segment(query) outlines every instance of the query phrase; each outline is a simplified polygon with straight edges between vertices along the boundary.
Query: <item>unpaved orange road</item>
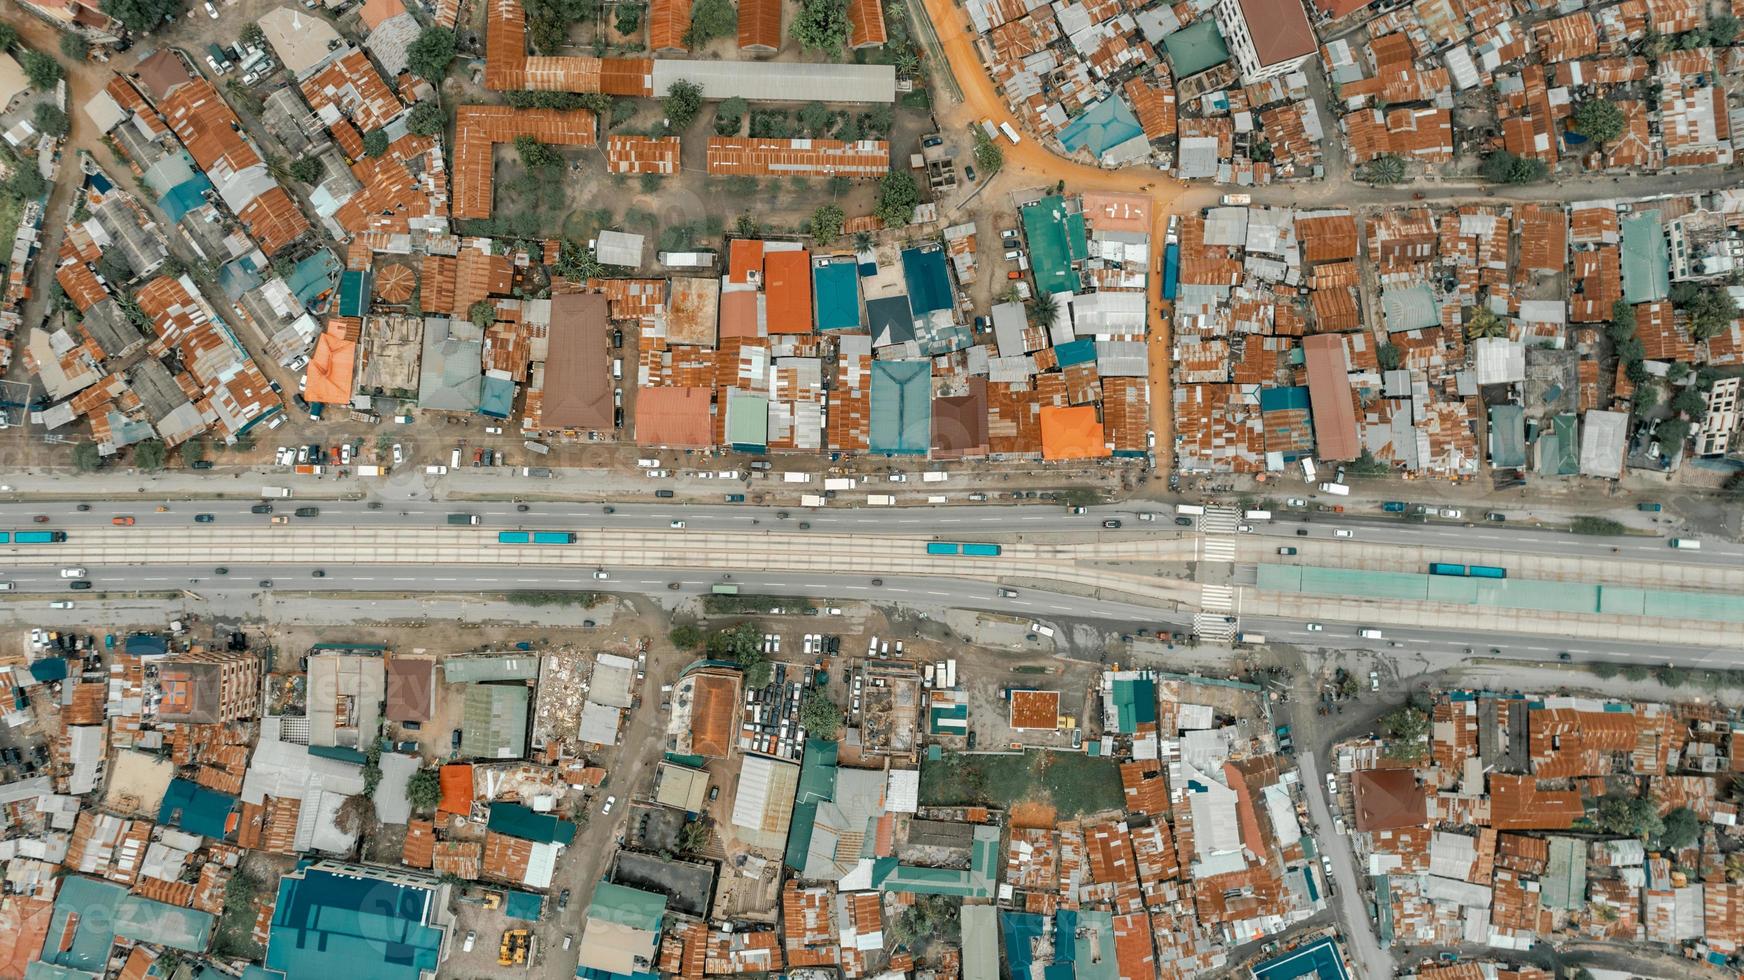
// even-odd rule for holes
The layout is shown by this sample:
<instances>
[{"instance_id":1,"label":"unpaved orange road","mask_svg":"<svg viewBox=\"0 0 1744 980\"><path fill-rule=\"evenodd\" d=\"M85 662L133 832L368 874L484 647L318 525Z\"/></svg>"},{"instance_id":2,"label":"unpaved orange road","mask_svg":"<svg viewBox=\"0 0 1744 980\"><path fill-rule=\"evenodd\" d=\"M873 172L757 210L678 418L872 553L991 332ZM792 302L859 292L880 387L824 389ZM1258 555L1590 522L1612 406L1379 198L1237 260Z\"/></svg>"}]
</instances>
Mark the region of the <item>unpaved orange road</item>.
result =
<instances>
[{"instance_id":1,"label":"unpaved orange road","mask_svg":"<svg viewBox=\"0 0 1744 980\"><path fill-rule=\"evenodd\" d=\"M1068 191L1099 190L1142 194L1151 198L1153 266L1148 277L1151 415L1157 443L1155 450L1157 473L1166 473L1173 465L1172 415L1168 372L1170 344L1169 321L1161 315L1161 283L1160 262L1164 246L1170 205L1187 191L1186 186L1154 168L1132 167L1112 170L1085 165L1056 155L1031 136L1014 147L1001 142L1005 163L998 180L1008 174L1025 176L1017 184L1066 182ZM976 34L966 15L949 0L924 0L924 5L952 71L965 96L961 109L969 125L984 118L1019 126L983 66L973 43Z\"/></svg>"}]
</instances>

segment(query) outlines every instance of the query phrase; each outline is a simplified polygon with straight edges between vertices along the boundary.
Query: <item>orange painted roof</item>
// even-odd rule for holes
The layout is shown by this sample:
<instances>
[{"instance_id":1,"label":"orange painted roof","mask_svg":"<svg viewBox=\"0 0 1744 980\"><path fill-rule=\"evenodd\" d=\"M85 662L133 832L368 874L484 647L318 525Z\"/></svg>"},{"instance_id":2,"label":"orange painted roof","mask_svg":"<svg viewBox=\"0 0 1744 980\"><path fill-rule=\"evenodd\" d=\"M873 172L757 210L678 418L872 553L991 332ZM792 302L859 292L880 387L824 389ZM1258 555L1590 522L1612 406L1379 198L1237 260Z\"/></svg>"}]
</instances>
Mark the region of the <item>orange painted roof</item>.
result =
<instances>
[{"instance_id":1,"label":"orange painted roof","mask_svg":"<svg viewBox=\"0 0 1744 980\"><path fill-rule=\"evenodd\" d=\"M473 792L473 779L472 766L465 764L450 764L442 767L440 771L441 795L437 813L447 813L470 817Z\"/></svg>"},{"instance_id":2,"label":"orange painted roof","mask_svg":"<svg viewBox=\"0 0 1744 980\"><path fill-rule=\"evenodd\" d=\"M883 177L890 169L889 143L881 140L846 141L822 139L769 139L713 136L708 140L707 171L710 175Z\"/></svg>"},{"instance_id":3,"label":"orange painted roof","mask_svg":"<svg viewBox=\"0 0 1744 980\"><path fill-rule=\"evenodd\" d=\"M738 41L740 49L755 48L773 53L780 48L782 37L782 0L741 0L738 6Z\"/></svg>"},{"instance_id":4,"label":"orange painted roof","mask_svg":"<svg viewBox=\"0 0 1744 980\"><path fill-rule=\"evenodd\" d=\"M753 276L760 278L763 267L764 245L763 240L742 238L732 240L729 245L729 271L728 278L731 283L747 283L752 281Z\"/></svg>"},{"instance_id":5,"label":"orange painted roof","mask_svg":"<svg viewBox=\"0 0 1744 980\"><path fill-rule=\"evenodd\" d=\"M592 146L596 142L597 122L593 113L587 110L514 109L507 106L468 105L457 108L453 154L452 214L456 220L489 218L492 210L493 168L493 145L527 135L549 145L572 146Z\"/></svg>"},{"instance_id":6,"label":"orange painted roof","mask_svg":"<svg viewBox=\"0 0 1744 980\"><path fill-rule=\"evenodd\" d=\"M431 820L415 819L409 821L402 853L402 863L415 868L431 868L435 843L434 836L434 826Z\"/></svg>"},{"instance_id":7,"label":"orange painted roof","mask_svg":"<svg viewBox=\"0 0 1744 980\"><path fill-rule=\"evenodd\" d=\"M382 23L391 18L406 12L401 0L367 0L360 11L360 16L366 28L372 31Z\"/></svg>"},{"instance_id":8,"label":"orange painted roof","mask_svg":"<svg viewBox=\"0 0 1744 980\"><path fill-rule=\"evenodd\" d=\"M647 387L637 392L635 416L635 435L637 444L649 446L668 446L676 448L708 448L714 444L711 410L712 398L710 389L697 387Z\"/></svg>"},{"instance_id":9,"label":"orange painted roof","mask_svg":"<svg viewBox=\"0 0 1744 980\"><path fill-rule=\"evenodd\" d=\"M307 381L304 397L308 402L336 405L349 405L353 396L357 346L355 340L345 339L342 333L333 329L334 321L347 318L335 318L329 324L329 329L321 334L307 366L306 375Z\"/></svg>"},{"instance_id":10,"label":"orange painted roof","mask_svg":"<svg viewBox=\"0 0 1744 980\"><path fill-rule=\"evenodd\" d=\"M1111 456L1112 452L1106 443L1104 428L1093 405L1076 406L1049 406L1041 408L1040 417L1043 458L1051 460L1099 458Z\"/></svg>"},{"instance_id":11,"label":"orange painted roof","mask_svg":"<svg viewBox=\"0 0 1744 980\"><path fill-rule=\"evenodd\" d=\"M727 756L734 743L734 736L737 730L739 685L738 677L721 674L705 673L695 678L691 716L692 754L721 759Z\"/></svg>"},{"instance_id":12,"label":"orange painted roof","mask_svg":"<svg viewBox=\"0 0 1744 980\"><path fill-rule=\"evenodd\" d=\"M764 258L767 332L771 335L811 333L813 328L810 254L804 250L768 252Z\"/></svg>"},{"instance_id":13,"label":"orange painted roof","mask_svg":"<svg viewBox=\"0 0 1744 980\"><path fill-rule=\"evenodd\" d=\"M361 131L367 132L381 128L405 110L403 105L362 50L356 49L342 57L331 61L301 83L301 91L316 116L330 122L333 112L349 117ZM400 0L389 0L397 7Z\"/></svg>"}]
</instances>

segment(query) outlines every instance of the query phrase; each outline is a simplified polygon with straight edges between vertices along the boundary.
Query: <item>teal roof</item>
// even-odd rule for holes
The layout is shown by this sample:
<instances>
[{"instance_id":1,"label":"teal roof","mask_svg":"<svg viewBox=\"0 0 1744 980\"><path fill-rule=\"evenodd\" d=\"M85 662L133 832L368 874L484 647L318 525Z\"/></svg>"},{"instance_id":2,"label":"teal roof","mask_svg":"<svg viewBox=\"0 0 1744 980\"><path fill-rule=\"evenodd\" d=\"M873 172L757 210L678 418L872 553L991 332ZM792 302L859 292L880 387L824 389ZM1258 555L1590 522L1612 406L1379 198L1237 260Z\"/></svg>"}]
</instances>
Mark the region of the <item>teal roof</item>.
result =
<instances>
[{"instance_id":1,"label":"teal roof","mask_svg":"<svg viewBox=\"0 0 1744 980\"><path fill-rule=\"evenodd\" d=\"M1577 475L1579 471L1578 417L1570 411L1553 417L1550 430L1539 436L1545 447L1540 457L1542 469L1552 474L1568 476Z\"/></svg>"},{"instance_id":2,"label":"teal roof","mask_svg":"<svg viewBox=\"0 0 1744 980\"><path fill-rule=\"evenodd\" d=\"M1299 980L1312 977L1318 980L1349 980L1349 975L1335 941L1331 938L1323 938L1315 942L1296 948L1274 958L1253 965L1252 973L1255 980ZM1385 906L1389 920L1391 911L1389 904Z\"/></svg>"},{"instance_id":3,"label":"teal roof","mask_svg":"<svg viewBox=\"0 0 1744 980\"><path fill-rule=\"evenodd\" d=\"M1632 304L1661 300L1669 297L1670 281L1670 256L1658 209L1637 213L1621 222L1621 271L1625 301Z\"/></svg>"},{"instance_id":4,"label":"teal roof","mask_svg":"<svg viewBox=\"0 0 1744 980\"><path fill-rule=\"evenodd\" d=\"M896 864L882 880L882 890L920 894L935 894L970 899L990 899L994 897L999 856L1000 831L996 826L975 825L970 854L970 867L966 870Z\"/></svg>"},{"instance_id":5,"label":"teal roof","mask_svg":"<svg viewBox=\"0 0 1744 980\"><path fill-rule=\"evenodd\" d=\"M188 952L205 953L214 927L214 916L202 911L171 905L130 894L120 885L70 874L62 879L41 958L48 966L101 975L110 949L117 938L148 942ZM73 928L72 940L63 951L59 945L71 920Z\"/></svg>"},{"instance_id":6,"label":"teal roof","mask_svg":"<svg viewBox=\"0 0 1744 980\"><path fill-rule=\"evenodd\" d=\"M285 277L287 285L302 303L309 306L323 293L332 288L332 275L342 270L340 264L330 251L323 249L310 255L296 264L289 275Z\"/></svg>"},{"instance_id":7,"label":"teal roof","mask_svg":"<svg viewBox=\"0 0 1744 980\"><path fill-rule=\"evenodd\" d=\"M1526 462L1525 429L1524 410L1522 406L1510 404L1491 405L1489 422L1491 463L1493 467L1505 469L1523 467Z\"/></svg>"},{"instance_id":8,"label":"teal roof","mask_svg":"<svg viewBox=\"0 0 1744 980\"><path fill-rule=\"evenodd\" d=\"M1068 151L1075 153L1085 147L1099 159L1108 151L1134 138L1143 136L1143 129L1123 98L1112 95L1092 105L1059 131L1058 138Z\"/></svg>"},{"instance_id":9,"label":"teal roof","mask_svg":"<svg viewBox=\"0 0 1744 980\"><path fill-rule=\"evenodd\" d=\"M954 303L943 248L936 245L908 248L901 251L901 261L911 309L914 316L923 317L930 312L953 309Z\"/></svg>"},{"instance_id":10,"label":"teal roof","mask_svg":"<svg viewBox=\"0 0 1744 980\"><path fill-rule=\"evenodd\" d=\"M183 181L169 188L159 199L159 205L170 219L172 223L179 223L186 214L205 203L204 194L213 189L209 180L202 174L196 174L191 178Z\"/></svg>"},{"instance_id":11,"label":"teal roof","mask_svg":"<svg viewBox=\"0 0 1744 980\"><path fill-rule=\"evenodd\" d=\"M543 896L527 892L510 890L506 895L504 910L506 916L533 922L539 921L543 913Z\"/></svg>"},{"instance_id":12,"label":"teal roof","mask_svg":"<svg viewBox=\"0 0 1744 980\"><path fill-rule=\"evenodd\" d=\"M1207 17L1165 37L1163 43L1174 71L1177 82L1229 60L1229 51L1212 18Z\"/></svg>"},{"instance_id":13,"label":"teal roof","mask_svg":"<svg viewBox=\"0 0 1744 980\"><path fill-rule=\"evenodd\" d=\"M492 418L507 419L512 413L516 384L508 378L485 375L481 382L479 412Z\"/></svg>"},{"instance_id":14,"label":"teal roof","mask_svg":"<svg viewBox=\"0 0 1744 980\"><path fill-rule=\"evenodd\" d=\"M813 291L815 322L818 331L851 329L858 330L862 325L857 267L852 257L838 260L817 262L813 267Z\"/></svg>"},{"instance_id":15,"label":"teal roof","mask_svg":"<svg viewBox=\"0 0 1744 980\"><path fill-rule=\"evenodd\" d=\"M510 654L450 658L442 661L443 677L450 684L492 681L516 681L537 679L539 671L539 657L529 654Z\"/></svg>"},{"instance_id":16,"label":"teal roof","mask_svg":"<svg viewBox=\"0 0 1744 980\"><path fill-rule=\"evenodd\" d=\"M367 270L344 270L341 275L337 308L339 316L356 317L364 316L369 311L370 287L370 276Z\"/></svg>"},{"instance_id":17,"label":"teal roof","mask_svg":"<svg viewBox=\"0 0 1744 980\"><path fill-rule=\"evenodd\" d=\"M190 780L178 777L171 781L162 799L157 822L216 839L223 840L229 832L229 818L237 803L236 797L205 788Z\"/></svg>"},{"instance_id":18,"label":"teal roof","mask_svg":"<svg viewBox=\"0 0 1744 980\"><path fill-rule=\"evenodd\" d=\"M929 710L929 730L931 734L965 734L968 709L967 704L952 704L948 705L933 705ZM948 724L954 721L958 724Z\"/></svg>"},{"instance_id":19,"label":"teal roof","mask_svg":"<svg viewBox=\"0 0 1744 980\"><path fill-rule=\"evenodd\" d=\"M791 821L784 861L790 869L798 870L803 867L809 850L819 802L829 801L833 797L838 749L837 743L808 737L803 751L801 772L796 791L794 812Z\"/></svg>"},{"instance_id":20,"label":"teal roof","mask_svg":"<svg viewBox=\"0 0 1744 980\"><path fill-rule=\"evenodd\" d=\"M1695 592L1516 578L1496 580L1312 566L1262 563L1258 569L1257 586L1264 590L1307 594L1354 596L1580 614L1597 614L1735 623L1744 623L1744 595L1722 592Z\"/></svg>"},{"instance_id":21,"label":"teal roof","mask_svg":"<svg viewBox=\"0 0 1744 980\"><path fill-rule=\"evenodd\" d=\"M487 827L489 831L539 843L560 843L566 845L572 843L575 832L575 823L557 818L554 814L540 813L520 804L500 802L491 804Z\"/></svg>"},{"instance_id":22,"label":"teal roof","mask_svg":"<svg viewBox=\"0 0 1744 980\"><path fill-rule=\"evenodd\" d=\"M1064 198L1055 194L1021 210L1032 266L1032 275L1039 291L1051 293L1076 292L1077 278L1072 269L1072 261L1087 258L1087 234L1082 212L1068 212Z\"/></svg>"},{"instance_id":23,"label":"teal roof","mask_svg":"<svg viewBox=\"0 0 1744 980\"><path fill-rule=\"evenodd\" d=\"M1146 677L1129 680L1114 680L1112 690L1112 700L1116 710L1118 731L1127 734L1135 732L1140 724L1154 724L1157 720L1157 695L1154 681Z\"/></svg>"},{"instance_id":24,"label":"teal roof","mask_svg":"<svg viewBox=\"0 0 1744 980\"><path fill-rule=\"evenodd\" d=\"M869 448L872 452L899 455L924 455L929 451L931 436L931 360L881 360L873 362L870 400Z\"/></svg>"},{"instance_id":25,"label":"teal roof","mask_svg":"<svg viewBox=\"0 0 1744 980\"><path fill-rule=\"evenodd\" d=\"M1074 943L1074 966L1075 980L1119 980L1120 974L1115 956L1100 955L1100 951L1115 949L1113 916L1111 912L1082 910L1078 912Z\"/></svg>"},{"instance_id":26,"label":"teal roof","mask_svg":"<svg viewBox=\"0 0 1744 980\"><path fill-rule=\"evenodd\" d=\"M436 971L444 930L426 924L437 914L435 882L424 885L383 878L346 867L305 866L297 873L281 878L270 929L265 965L292 978L357 975L365 964L370 980L418 980L425 971Z\"/></svg>"},{"instance_id":27,"label":"teal roof","mask_svg":"<svg viewBox=\"0 0 1744 980\"><path fill-rule=\"evenodd\" d=\"M659 932L668 901L664 896L607 882L600 882L595 888L588 910L588 918L612 923L647 932Z\"/></svg>"}]
</instances>

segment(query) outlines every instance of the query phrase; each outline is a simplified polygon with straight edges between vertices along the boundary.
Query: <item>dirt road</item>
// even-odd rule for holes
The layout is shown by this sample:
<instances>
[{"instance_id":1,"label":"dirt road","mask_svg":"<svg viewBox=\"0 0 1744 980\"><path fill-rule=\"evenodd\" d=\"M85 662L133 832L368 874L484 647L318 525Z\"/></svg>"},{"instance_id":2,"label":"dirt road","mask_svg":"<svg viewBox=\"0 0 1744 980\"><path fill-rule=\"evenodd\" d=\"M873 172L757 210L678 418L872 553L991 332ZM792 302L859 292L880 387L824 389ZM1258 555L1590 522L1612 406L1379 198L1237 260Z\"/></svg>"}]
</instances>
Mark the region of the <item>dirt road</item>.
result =
<instances>
[{"instance_id":1,"label":"dirt road","mask_svg":"<svg viewBox=\"0 0 1744 980\"><path fill-rule=\"evenodd\" d=\"M1171 206L1188 188L1153 168L1104 169L1061 158L1031 137L1014 146L1001 142L1005 163L984 194L1003 193L1016 188L1065 181L1070 190L1114 191L1146 195L1151 199L1152 247L1155 258L1160 260ZM973 45L974 31L965 14L949 0L927 0L923 3L964 98L959 105L938 104L934 110L941 123L970 127L985 118L1018 125L988 76ZM1168 372L1170 341L1169 321L1161 315L1161 274L1155 267L1148 279L1151 414L1157 441L1156 471L1163 474L1172 466L1171 403Z\"/></svg>"}]
</instances>

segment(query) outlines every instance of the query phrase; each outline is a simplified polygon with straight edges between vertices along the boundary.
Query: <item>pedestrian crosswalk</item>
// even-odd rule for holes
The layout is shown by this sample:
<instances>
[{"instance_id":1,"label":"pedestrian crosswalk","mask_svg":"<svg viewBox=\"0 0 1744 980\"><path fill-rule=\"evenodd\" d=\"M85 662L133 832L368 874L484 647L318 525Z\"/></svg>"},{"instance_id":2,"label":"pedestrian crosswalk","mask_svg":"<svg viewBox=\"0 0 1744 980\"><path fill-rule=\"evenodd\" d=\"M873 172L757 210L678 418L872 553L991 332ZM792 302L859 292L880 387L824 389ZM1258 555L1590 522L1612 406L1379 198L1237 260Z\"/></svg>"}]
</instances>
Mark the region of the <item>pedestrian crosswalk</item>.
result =
<instances>
[{"instance_id":1,"label":"pedestrian crosswalk","mask_svg":"<svg viewBox=\"0 0 1744 980\"><path fill-rule=\"evenodd\" d=\"M1202 548L1202 561L1234 562L1236 553L1235 534L1240 518L1240 511L1225 507L1207 507L1200 521Z\"/></svg>"},{"instance_id":2,"label":"pedestrian crosswalk","mask_svg":"<svg viewBox=\"0 0 1744 980\"><path fill-rule=\"evenodd\" d=\"M1205 535L1203 539L1202 559L1206 561L1225 562L1234 562L1236 554L1235 537L1229 536Z\"/></svg>"},{"instance_id":3,"label":"pedestrian crosswalk","mask_svg":"<svg viewBox=\"0 0 1744 980\"><path fill-rule=\"evenodd\" d=\"M1214 642L1231 642L1235 634L1235 626L1227 622L1224 615L1206 612L1195 613L1193 627L1195 635L1204 640Z\"/></svg>"},{"instance_id":4,"label":"pedestrian crosswalk","mask_svg":"<svg viewBox=\"0 0 1744 980\"><path fill-rule=\"evenodd\" d=\"M1234 608L1234 587L1228 586L1202 584L1201 608L1207 611L1226 613Z\"/></svg>"}]
</instances>

